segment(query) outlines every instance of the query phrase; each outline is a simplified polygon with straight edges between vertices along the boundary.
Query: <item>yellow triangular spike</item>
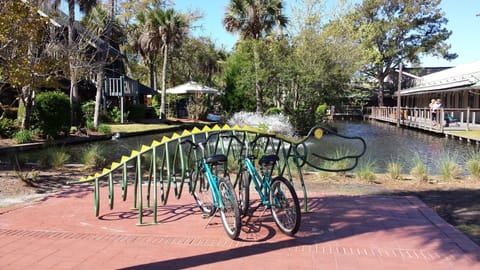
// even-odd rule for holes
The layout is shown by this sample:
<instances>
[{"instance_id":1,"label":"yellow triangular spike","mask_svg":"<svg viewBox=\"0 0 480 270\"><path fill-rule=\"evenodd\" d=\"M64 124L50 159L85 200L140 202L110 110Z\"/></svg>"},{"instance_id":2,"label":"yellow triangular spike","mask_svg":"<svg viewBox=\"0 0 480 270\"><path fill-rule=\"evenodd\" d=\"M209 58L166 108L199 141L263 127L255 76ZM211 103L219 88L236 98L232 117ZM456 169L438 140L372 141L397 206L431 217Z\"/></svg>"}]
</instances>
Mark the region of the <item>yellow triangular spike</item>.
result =
<instances>
[{"instance_id":1,"label":"yellow triangular spike","mask_svg":"<svg viewBox=\"0 0 480 270\"><path fill-rule=\"evenodd\" d=\"M152 147L160 145L161 143L156 140L153 140L151 145Z\"/></svg>"},{"instance_id":2,"label":"yellow triangular spike","mask_svg":"<svg viewBox=\"0 0 480 270\"><path fill-rule=\"evenodd\" d=\"M103 168L102 173L103 174L105 174L109 172L110 170L111 169Z\"/></svg>"},{"instance_id":3,"label":"yellow triangular spike","mask_svg":"<svg viewBox=\"0 0 480 270\"><path fill-rule=\"evenodd\" d=\"M170 140L170 138L166 136L164 136L161 141L161 143L162 143L166 142Z\"/></svg>"},{"instance_id":4,"label":"yellow triangular spike","mask_svg":"<svg viewBox=\"0 0 480 270\"><path fill-rule=\"evenodd\" d=\"M231 129L231 127L227 124L226 123L223 127L224 131L226 129Z\"/></svg>"},{"instance_id":5,"label":"yellow triangular spike","mask_svg":"<svg viewBox=\"0 0 480 270\"><path fill-rule=\"evenodd\" d=\"M241 130L241 128L237 125L239 124L235 124L233 127L233 129L237 130Z\"/></svg>"},{"instance_id":6,"label":"yellow triangular spike","mask_svg":"<svg viewBox=\"0 0 480 270\"><path fill-rule=\"evenodd\" d=\"M243 130L248 131L250 130L250 127L247 125L245 125L241 128L239 129Z\"/></svg>"},{"instance_id":7,"label":"yellow triangular spike","mask_svg":"<svg viewBox=\"0 0 480 270\"><path fill-rule=\"evenodd\" d=\"M111 167L112 170L116 168L120 165L120 163L114 162L112 162Z\"/></svg>"},{"instance_id":8,"label":"yellow triangular spike","mask_svg":"<svg viewBox=\"0 0 480 270\"><path fill-rule=\"evenodd\" d=\"M202 131L198 128L198 127L194 127L192 130L192 133L197 133Z\"/></svg>"},{"instance_id":9,"label":"yellow triangular spike","mask_svg":"<svg viewBox=\"0 0 480 270\"><path fill-rule=\"evenodd\" d=\"M150 147L146 145L142 145L141 150L141 152L143 152L148 150L152 147Z\"/></svg>"},{"instance_id":10,"label":"yellow triangular spike","mask_svg":"<svg viewBox=\"0 0 480 270\"><path fill-rule=\"evenodd\" d=\"M180 137L180 135L176 133L173 133L171 137L171 139L174 139Z\"/></svg>"},{"instance_id":11,"label":"yellow triangular spike","mask_svg":"<svg viewBox=\"0 0 480 270\"><path fill-rule=\"evenodd\" d=\"M192 133L190 131L186 130L185 129L182 133L182 136L190 135Z\"/></svg>"},{"instance_id":12,"label":"yellow triangular spike","mask_svg":"<svg viewBox=\"0 0 480 270\"><path fill-rule=\"evenodd\" d=\"M212 129L208 126L204 126L202 130L202 131L206 132L204 131L209 131Z\"/></svg>"},{"instance_id":13,"label":"yellow triangular spike","mask_svg":"<svg viewBox=\"0 0 480 270\"><path fill-rule=\"evenodd\" d=\"M99 173L95 173L94 178L98 178L101 174Z\"/></svg>"},{"instance_id":14,"label":"yellow triangular spike","mask_svg":"<svg viewBox=\"0 0 480 270\"><path fill-rule=\"evenodd\" d=\"M217 131L218 131L222 129L217 125L216 125L210 130Z\"/></svg>"},{"instance_id":15,"label":"yellow triangular spike","mask_svg":"<svg viewBox=\"0 0 480 270\"><path fill-rule=\"evenodd\" d=\"M121 162L125 162L129 160L129 157L127 156L122 156L121 161Z\"/></svg>"},{"instance_id":16,"label":"yellow triangular spike","mask_svg":"<svg viewBox=\"0 0 480 270\"><path fill-rule=\"evenodd\" d=\"M140 153L136 150L132 150L130 157L132 157L137 155Z\"/></svg>"},{"instance_id":17,"label":"yellow triangular spike","mask_svg":"<svg viewBox=\"0 0 480 270\"><path fill-rule=\"evenodd\" d=\"M81 176L80 181L86 181L88 179L84 177L82 177Z\"/></svg>"},{"instance_id":18,"label":"yellow triangular spike","mask_svg":"<svg viewBox=\"0 0 480 270\"><path fill-rule=\"evenodd\" d=\"M94 176L88 176L86 180L89 180L94 179Z\"/></svg>"}]
</instances>

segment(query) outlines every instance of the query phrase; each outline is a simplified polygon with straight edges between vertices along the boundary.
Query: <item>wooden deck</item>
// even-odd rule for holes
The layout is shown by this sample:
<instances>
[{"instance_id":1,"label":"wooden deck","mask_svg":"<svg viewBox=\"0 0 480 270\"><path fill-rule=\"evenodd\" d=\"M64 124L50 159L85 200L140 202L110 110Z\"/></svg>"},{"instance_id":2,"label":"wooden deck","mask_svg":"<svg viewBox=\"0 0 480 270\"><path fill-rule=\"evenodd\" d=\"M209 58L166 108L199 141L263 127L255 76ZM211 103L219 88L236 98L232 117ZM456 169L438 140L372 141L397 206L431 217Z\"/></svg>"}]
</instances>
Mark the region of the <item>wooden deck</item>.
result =
<instances>
[{"instance_id":1,"label":"wooden deck","mask_svg":"<svg viewBox=\"0 0 480 270\"><path fill-rule=\"evenodd\" d=\"M399 125L423 130L435 133L443 134L447 137L451 137L475 143L480 145L480 140L466 136L460 136L452 133L452 131L467 131L480 130L480 124L475 120L480 118L480 109L466 109L442 108L438 115L437 121L434 121L432 116L428 108L400 108L400 112L399 114L396 107L372 107L367 110L367 114L364 115L364 119L371 119ZM446 120L447 115L456 120L448 124L447 127Z\"/></svg>"}]
</instances>

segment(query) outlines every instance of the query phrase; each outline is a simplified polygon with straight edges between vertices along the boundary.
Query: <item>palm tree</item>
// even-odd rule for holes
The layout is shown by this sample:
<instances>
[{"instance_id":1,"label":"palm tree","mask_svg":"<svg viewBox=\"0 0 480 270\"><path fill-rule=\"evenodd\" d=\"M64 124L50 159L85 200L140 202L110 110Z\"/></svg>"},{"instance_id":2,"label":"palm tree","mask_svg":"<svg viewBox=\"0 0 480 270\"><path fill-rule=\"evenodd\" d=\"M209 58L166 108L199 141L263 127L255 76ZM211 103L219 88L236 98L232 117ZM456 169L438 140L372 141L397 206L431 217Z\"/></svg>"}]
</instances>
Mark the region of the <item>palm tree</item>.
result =
<instances>
[{"instance_id":1,"label":"palm tree","mask_svg":"<svg viewBox=\"0 0 480 270\"><path fill-rule=\"evenodd\" d=\"M234 33L239 33L241 39L253 39L255 44L254 51L255 79L256 99L257 105L256 107L257 113L263 113L263 102L262 87L258 72L260 67L259 59L260 59L257 42L263 39L273 31L277 27L285 27L289 20L282 13L283 5L281 0L231 0L230 4L227 8L223 21L224 26L227 31Z\"/></svg>"},{"instance_id":2,"label":"palm tree","mask_svg":"<svg viewBox=\"0 0 480 270\"><path fill-rule=\"evenodd\" d=\"M189 24L187 19L181 14L176 13L173 9L169 9L165 10L161 10L158 12L160 25L159 29L159 33L162 41L162 46L161 51L163 55L162 82L161 107L160 105L160 118L163 119L166 117L165 111L166 101L166 79L168 56L168 51L172 49L173 50L176 46L180 46L188 33L189 28Z\"/></svg>"},{"instance_id":3,"label":"palm tree","mask_svg":"<svg viewBox=\"0 0 480 270\"><path fill-rule=\"evenodd\" d=\"M145 12L141 12L137 17L137 24L134 26L133 37L130 44L135 51L139 52L146 63L149 67L150 73L150 82L151 88L157 91L156 74L156 66L155 64L158 53L163 53L162 84L160 114L160 119L165 118L166 84L166 72L168 57L168 51L181 44L184 38L188 32L189 26L187 19L182 15L177 13L172 9L163 10L155 7L155 9L149 9Z\"/></svg>"},{"instance_id":4,"label":"palm tree","mask_svg":"<svg viewBox=\"0 0 480 270\"><path fill-rule=\"evenodd\" d=\"M157 55L160 51L161 45L161 39L158 32L159 23L154 13L159 12L154 9L149 9L139 13L136 17L137 23L132 26L130 41L130 45L136 53L140 53L145 64L149 66L150 80L150 87L156 91L157 91L156 76L156 69L155 62Z\"/></svg>"}]
</instances>

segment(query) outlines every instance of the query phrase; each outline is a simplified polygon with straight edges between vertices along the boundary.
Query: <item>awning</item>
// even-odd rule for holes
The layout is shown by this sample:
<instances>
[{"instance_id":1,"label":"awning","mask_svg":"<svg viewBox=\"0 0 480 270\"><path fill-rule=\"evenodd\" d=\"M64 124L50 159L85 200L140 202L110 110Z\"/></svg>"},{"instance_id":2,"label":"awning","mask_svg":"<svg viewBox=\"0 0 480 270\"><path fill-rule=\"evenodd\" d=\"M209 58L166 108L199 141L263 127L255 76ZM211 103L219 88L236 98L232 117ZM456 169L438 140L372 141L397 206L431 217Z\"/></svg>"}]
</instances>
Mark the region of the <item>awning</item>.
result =
<instances>
[{"instance_id":1,"label":"awning","mask_svg":"<svg viewBox=\"0 0 480 270\"><path fill-rule=\"evenodd\" d=\"M217 90L203 85L193 81L192 81L187 82L187 83L176 86L172 88L166 89L166 93L169 94L209 94L220 95L220 92Z\"/></svg>"}]
</instances>

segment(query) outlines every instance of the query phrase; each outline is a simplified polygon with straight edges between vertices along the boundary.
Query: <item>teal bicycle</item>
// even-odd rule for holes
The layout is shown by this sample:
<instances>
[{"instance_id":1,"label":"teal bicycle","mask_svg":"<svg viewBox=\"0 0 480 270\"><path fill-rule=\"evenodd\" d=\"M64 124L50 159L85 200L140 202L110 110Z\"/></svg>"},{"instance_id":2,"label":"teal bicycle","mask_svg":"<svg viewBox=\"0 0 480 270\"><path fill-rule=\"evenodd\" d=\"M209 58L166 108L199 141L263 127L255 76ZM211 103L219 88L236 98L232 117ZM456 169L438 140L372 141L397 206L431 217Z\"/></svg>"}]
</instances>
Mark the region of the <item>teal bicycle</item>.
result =
<instances>
[{"instance_id":1,"label":"teal bicycle","mask_svg":"<svg viewBox=\"0 0 480 270\"><path fill-rule=\"evenodd\" d=\"M254 163L256 156L250 153L250 148L254 149L258 140L263 137L269 137L266 135L257 135L253 141L249 142L246 139L242 140L232 134L223 136L233 138L242 145L240 150L241 156L239 172L236 181L236 186L238 189L240 210L244 215L248 213L250 196L250 184L252 181L260 197L261 202L265 209L270 208L273 219L280 230L286 235L293 236L299 229L301 222L301 215L299 201L295 190L293 186L288 180L281 176L272 178L273 169L279 159L278 155L272 154L262 156L258 161L262 176L256 169Z\"/></svg>"},{"instance_id":2,"label":"teal bicycle","mask_svg":"<svg viewBox=\"0 0 480 270\"><path fill-rule=\"evenodd\" d=\"M224 229L229 237L234 240L238 238L241 228L241 218L235 191L230 181L224 165L227 160L227 156L220 154L206 156L206 151L205 147L211 137L216 134L211 134L205 141L196 143L188 139L182 141L181 144L189 143L193 150L201 149L201 158L198 167L192 170L190 176L194 191L193 195L197 204L203 213L205 217L214 217L215 213L219 210ZM218 167L223 167L224 175L220 177Z\"/></svg>"}]
</instances>

